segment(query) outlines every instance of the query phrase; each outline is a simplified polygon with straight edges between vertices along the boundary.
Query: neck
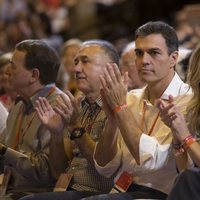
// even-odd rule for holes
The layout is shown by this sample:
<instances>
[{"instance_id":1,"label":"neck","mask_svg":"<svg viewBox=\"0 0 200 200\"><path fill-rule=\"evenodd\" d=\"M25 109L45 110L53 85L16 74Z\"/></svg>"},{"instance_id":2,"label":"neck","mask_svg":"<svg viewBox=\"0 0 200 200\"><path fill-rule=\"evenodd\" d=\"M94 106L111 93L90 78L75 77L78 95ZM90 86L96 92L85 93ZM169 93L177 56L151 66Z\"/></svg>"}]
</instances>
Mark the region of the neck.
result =
<instances>
[{"instance_id":1,"label":"neck","mask_svg":"<svg viewBox=\"0 0 200 200\"><path fill-rule=\"evenodd\" d=\"M153 83L149 83L147 87L148 93L148 99L153 105L155 101L155 100L159 99L162 95L169 85L173 78L174 74L173 75L173 76L166 77L166 79L164 80L160 80L159 82Z\"/></svg>"},{"instance_id":2,"label":"neck","mask_svg":"<svg viewBox=\"0 0 200 200\"><path fill-rule=\"evenodd\" d=\"M38 85L36 86L30 86L28 90L20 94L21 97L26 101L27 101L33 96L41 90L44 86L42 85Z\"/></svg>"},{"instance_id":3,"label":"neck","mask_svg":"<svg viewBox=\"0 0 200 200\"><path fill-rule=\"evenodd\" d=\"M86 95L86 97L88 101L90 104L94 103L99 96L100 95L99 92L97 93L90 93Z\"/></svg>"}]
</instances>

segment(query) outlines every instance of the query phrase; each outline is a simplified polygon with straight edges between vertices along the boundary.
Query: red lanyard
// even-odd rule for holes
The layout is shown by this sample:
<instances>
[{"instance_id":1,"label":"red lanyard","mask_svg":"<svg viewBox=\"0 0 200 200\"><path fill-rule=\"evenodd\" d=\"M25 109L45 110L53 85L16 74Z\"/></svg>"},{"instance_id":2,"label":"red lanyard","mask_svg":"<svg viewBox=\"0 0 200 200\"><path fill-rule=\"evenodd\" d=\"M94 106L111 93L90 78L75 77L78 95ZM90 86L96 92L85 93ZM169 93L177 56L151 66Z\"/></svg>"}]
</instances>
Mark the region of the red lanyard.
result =
<instances>
[{"instance_id":1,"label":"red lanyard","mask_svg":"<svg viewBox=\"0 0 200 200\"><path fill-rule=\"evenodd\" d=\"M143 110L142 117L141 126L142 130L143 130L145 122L145 118L146 108L147 104L146 106L146 102L143 102ZM153 130L154 129L159 117L159 114L161 113L158 113L149 131L147 129L147 134L150 135L152 134Z\"/></svg>"},{"instance_id":2,"label":"red lanyard","mask_svg":"<svg viewBox=\"0 0 200 200\"><path fill-rule=\"evenodd\" d=\"M24 114L23 109L23 105L22 103L19 115L19 120L18 120L19 122L16 130L17 130L14 142L12 146L13 149L16 150L19 144L20 136L20 130L21 132L22 138L24 137L27 131L30 127L35 117L36 113L36 112L33 114L31 118L28 122L23 131L22 129L21 131L23 119ZM49 91L46 96L46 98L50 96L55 90L57 88L53 87L49 90Z\"/></svg>"}]
</instances>

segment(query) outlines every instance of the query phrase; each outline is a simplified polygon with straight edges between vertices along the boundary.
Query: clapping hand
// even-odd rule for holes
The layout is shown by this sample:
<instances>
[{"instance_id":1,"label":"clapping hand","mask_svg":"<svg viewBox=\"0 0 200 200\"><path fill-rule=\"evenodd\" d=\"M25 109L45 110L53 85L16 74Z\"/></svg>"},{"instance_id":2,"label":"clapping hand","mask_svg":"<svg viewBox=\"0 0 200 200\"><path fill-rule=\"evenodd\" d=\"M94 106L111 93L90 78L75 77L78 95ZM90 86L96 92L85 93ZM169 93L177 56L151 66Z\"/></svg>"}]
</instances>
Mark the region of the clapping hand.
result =
<instances>
[{"instance_id":1,"label":"clapping hand","mask_svg":"<svg viewBox=\"0 0 200 200\"><path fill-rule=\"evenodd\" d=\"M173 133L174 133L176 138L180 141L181 141L190 134L183 114L179 111L177 107L174 103L174 100L172 96L170 94L169 98L169 102L168 104L161 99L158 102L157 107L158 107L160 111L160 115L161 119L167 126L171 128Z\"/></svg>"},{"instance_id":2,"label":"clapping hand","mask_svg":"<svg viewBox=\"0 0 200 200\"><path fill-rule=\"evenodd\" d=\"M79 122L80 108L80 99L76 100L72 94L68 91L67 90L66 94L62 94L58 97L56 103L57 101L57 106L55 107L55 111L60 114L60 115L65 122L65 123L68 127L78 123Z\"/></svg>"},{"instance_id":3,"label":"clapping hand","mask_svg":"<svg viewBox=\"0 0 200 200\"><path fill-rule=\"evenodd\" d=\"M56 113L45 97L39 97L37 101L36 99L36 107L35 107L38 117L41 121L51 132L56 133L61 133L64 127L64 123L60 115Z\"/></svg>"},{"instance_id":4,"label":"clapping hand","mask_svg":"<svg viewBox=\"0 0 200 200\"><path fill-rule=\"evenodd\" d=\"M104 70L104 76L101 76L100 78L104 95L104 98L112 110L117 106L126 104L126 97L128 85L128 75L126 72L124 76L122 76L117 65L113 63L108 63L105 69Z\"/></svg>"}]
</instances>

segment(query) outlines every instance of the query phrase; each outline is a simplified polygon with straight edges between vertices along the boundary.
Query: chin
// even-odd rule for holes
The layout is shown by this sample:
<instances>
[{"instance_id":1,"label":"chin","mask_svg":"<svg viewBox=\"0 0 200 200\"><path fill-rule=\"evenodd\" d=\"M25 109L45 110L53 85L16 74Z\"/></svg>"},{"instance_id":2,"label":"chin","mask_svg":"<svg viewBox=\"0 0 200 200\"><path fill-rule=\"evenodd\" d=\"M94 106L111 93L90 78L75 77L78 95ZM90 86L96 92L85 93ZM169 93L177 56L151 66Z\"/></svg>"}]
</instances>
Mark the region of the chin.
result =
<instances>
[{"instance_id":1,"label":"chin","mask_svg":"<svg viewBox=\"0 0 200 200\"><path fill-rule=\"evenodd\" d=\"M87 94L88 88L80 85L79 85L77 85L78 90L79 90L85 94L86 92Z\"/></svg>"}]
</instances>

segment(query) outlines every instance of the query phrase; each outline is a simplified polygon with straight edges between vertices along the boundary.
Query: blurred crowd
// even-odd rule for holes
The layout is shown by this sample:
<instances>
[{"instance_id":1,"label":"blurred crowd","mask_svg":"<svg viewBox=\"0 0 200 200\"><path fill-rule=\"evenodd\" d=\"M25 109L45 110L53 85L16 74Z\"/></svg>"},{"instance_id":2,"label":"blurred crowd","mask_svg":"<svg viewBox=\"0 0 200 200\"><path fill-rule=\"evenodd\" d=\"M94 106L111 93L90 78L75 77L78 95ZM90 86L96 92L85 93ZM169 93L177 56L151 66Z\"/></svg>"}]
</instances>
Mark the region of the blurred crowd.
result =
<instances>
[{"instance_id":1,"label":"blurred crowd","mask_svg":"<svg viewBox=\"0 0 200 200\"><path fill-rule=\"evenodd\" d=\"M72 60L78 48L82 41L89 39L99 38L108 40L112 42L120 54L121 54L126 45L133 40L133 35L131 35L131 27L128 27L125 20L123 26L116 18L117 13L115 13L118 8L127 5L123 9L128 8L130 5L128 0L57 0L22 0L18 1L12 0L0 0L0 51L3 58L0 58L0 64L2 77L8 74L7 70L11 53L18 42L27 39L42 39L55 48L59 53L61 57L61 63L62 65L58 77L58 84L63 90L70 89L74 94L75 90L75 84L73 78L73 65ZM193 4L184 6L180 11L174 13L174 23L173 25L176 29L180 44L179 64L175 68L183 80L185 80L188 62L193 49L196 47L200 39L200 25L199 21L200 17L200 4L191 5ZM15 95L5 86L6 89L1 90L2 95L5 91L9 91L9 96L11 95L11 99L15 99ZM3 101L7 108L8 107L10 99L3 97ZM130 12L131 7L126 13L124 12L124 18L131 17ZM3 78L4 86L6 81ZM112 34L109 33L113 30ZM110 11L112 8L112 14ZM107 19L108 23L105 23Z\"/></svg>"}]
</instances>

